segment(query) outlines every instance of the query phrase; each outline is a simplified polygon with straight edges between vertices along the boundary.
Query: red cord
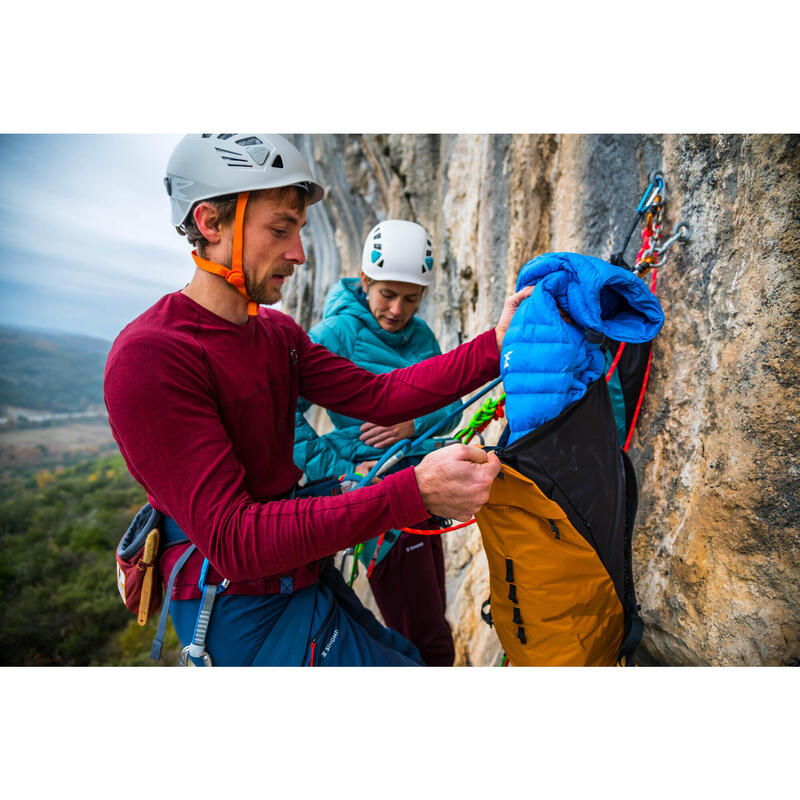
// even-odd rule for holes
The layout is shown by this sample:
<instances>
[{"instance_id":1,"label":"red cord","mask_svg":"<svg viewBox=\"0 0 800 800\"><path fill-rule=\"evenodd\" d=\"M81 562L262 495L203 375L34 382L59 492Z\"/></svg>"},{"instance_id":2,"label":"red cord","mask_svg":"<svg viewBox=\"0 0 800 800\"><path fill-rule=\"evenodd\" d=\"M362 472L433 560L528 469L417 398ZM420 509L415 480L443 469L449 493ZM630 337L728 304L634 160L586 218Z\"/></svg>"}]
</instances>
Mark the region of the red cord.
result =
<instances>
[{"instance_id":1,"label":"red cord","mask_svg":"<svg viewBox=\"0 0 800 800\"><path fill-rule=\"evenodd\" d=\"M367 568L366 577L370 578L376 563L377 557L382 546L386 532L382 532L378 538L374 552L369 564Z\"/></svg>"},{"instance_id":2,"label":"red cord","mask_svg":"<svg viewBox=\"0 0 800 800\"><path fill-rule=\"evenodd\" d=\"M314 657L315 645L315 641L314 639L311 643L311 655L309 665L308 664L309 667L314 666Z\"/></svg>"},{"instance_id":3,"label":"red cord","mask_svg":"<svg viewBox=\"0 0 800 800\"><path fill-rule=\"evenodd\" d=\"M627 452L631 441L642 403L648 380L649 372L652 359L652 347L648 358L648 362L636 408L635 409L628 435L623 450Z\"/></svg>"},{"instance_id":4,"label":"red cord","mask_svg":"<svg viewBox=\"0 0 800 800\"><path fill-rule=\"evenodd\" d=\"M462 528L475 523L476 521L474 518L470 520L453 526L431 530L416 529L410 528L402 528L401 530L404 532L426 535L437 535Z\"/></svg>"},{"instance_id":5,"label":"red cord","mask_svg":"<svg viewBox=\"0 0 800 800\"><path fill-rule=\"evenodd\" d=\"M632 420L628 435L623 449L626 453L629 447L638 417L642 404L644 395L648 381L650 368L652 360L652 344L651 346L648 362L643 380L642 386ZM656 286L657 268L652 269L651 291L655 293Z\"/></svg>"},{"instance_id":6,"label":"red cord","mask_svg":"<svg viewBox=\"0 0 800 800\"><path fill-rule=\"evenodd\" d=\"M606 376L607 383L609 382L617 366L623 351L625 347L626 342L621 342L614 359L613 360L610 368Z\"/></svg>"}]
</instances>

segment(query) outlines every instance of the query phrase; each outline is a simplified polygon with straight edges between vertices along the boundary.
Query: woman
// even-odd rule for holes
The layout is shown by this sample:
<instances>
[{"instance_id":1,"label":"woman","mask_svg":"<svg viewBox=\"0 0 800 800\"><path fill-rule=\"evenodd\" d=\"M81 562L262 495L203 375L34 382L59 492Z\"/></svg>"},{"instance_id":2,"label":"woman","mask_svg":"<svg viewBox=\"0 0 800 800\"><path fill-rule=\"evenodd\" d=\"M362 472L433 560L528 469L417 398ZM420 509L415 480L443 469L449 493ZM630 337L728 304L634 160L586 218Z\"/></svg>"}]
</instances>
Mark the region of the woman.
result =
<instances>
[{"instance_id":1,"label":"woman","mask_svg":"<svg viewBox=\"0 0 800 800\"><path fill-rule=\"evenodd\" d=\"M326 299L322 321L309 332L311 339L377 374L413 364L442 352L429 326L414 315L430 282L434 262L431 242L422 226L409 221L387 220L373 227L363 245L361 278L343 278L332 288ZM448 666L454 662L454 649L451 630L445 616L445 577L442 538L387 530L368 580L385 623L415 644L427 665ZM310 481L355 472L366 473L391 445L403 439L413 439L459 407L457 402L429 415L386 428L328 411L335 430L319 437L303 416L311 404L300 398L296 418L294 460ZM428 440L408 453L396 468L403 468L415 463L437 446L435 440ZM372 561L378 540L366 542L360 557L366 566ZM447 433L459 422L458 414L438 432Z\"/></svg>"}]
</instances>

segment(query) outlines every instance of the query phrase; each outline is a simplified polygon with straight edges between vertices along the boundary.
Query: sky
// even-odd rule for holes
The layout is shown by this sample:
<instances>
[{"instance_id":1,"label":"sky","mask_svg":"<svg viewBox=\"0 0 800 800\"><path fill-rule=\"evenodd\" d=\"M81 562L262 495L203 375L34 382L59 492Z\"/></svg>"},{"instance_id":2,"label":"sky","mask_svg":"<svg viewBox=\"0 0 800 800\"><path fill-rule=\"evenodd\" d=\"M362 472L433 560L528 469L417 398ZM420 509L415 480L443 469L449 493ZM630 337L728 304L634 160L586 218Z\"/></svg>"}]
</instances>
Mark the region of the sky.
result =
<instances>
[{"instance_id":1,"label":"sky","mask_svg":"<svg viewBox=\"0 0 800 800\"><path fill-rule=\"evenodd\" d=\"M187 239L178 235L170 221L170 203L162 182L169 154L181 135L63 134L0 134L0 323L51 329L112 340L124 326L163 295L188 283L194 270Z\"/></svg>"}]
</instances>

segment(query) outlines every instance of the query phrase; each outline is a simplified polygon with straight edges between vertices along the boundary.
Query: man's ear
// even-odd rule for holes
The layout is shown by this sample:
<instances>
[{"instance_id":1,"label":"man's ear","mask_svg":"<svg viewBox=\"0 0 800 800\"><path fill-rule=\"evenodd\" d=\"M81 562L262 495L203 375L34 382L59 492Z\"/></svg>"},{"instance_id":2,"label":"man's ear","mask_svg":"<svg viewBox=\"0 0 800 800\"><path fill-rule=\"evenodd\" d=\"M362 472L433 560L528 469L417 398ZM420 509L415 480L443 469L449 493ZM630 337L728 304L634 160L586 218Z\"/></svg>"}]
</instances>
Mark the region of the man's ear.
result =
<instances>
[{"instance_id":1,"label":"man's ear","mask_svg":"<svg viewBox=\"0 0 800 800\"><path fill-rule=\"evenodd\" d=\"M221 241L222 237L219 224L217 211L213 204L206 202L202 202L194 209L193 215L199 231L206 239L210 243L215 244Z\"/></svg>"}]
</instances>

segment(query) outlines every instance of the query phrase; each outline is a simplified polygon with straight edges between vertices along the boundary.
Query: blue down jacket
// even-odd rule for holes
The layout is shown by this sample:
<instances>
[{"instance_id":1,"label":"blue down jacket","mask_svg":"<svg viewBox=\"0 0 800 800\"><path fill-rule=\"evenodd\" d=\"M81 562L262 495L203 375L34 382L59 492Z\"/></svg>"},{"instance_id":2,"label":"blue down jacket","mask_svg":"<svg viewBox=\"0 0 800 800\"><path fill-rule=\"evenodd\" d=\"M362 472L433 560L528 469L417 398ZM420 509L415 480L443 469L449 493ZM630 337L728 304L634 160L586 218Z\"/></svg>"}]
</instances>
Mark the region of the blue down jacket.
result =
<instances>
[{"instance_id":1,"label":"blue down jacket","mask_svg":"<svg viewBox=\"0 0 800 800\"><path fill-rule=\"evenodd\" d=\"M534 292L520 305L505 336L501 354L501 372L506 393L506 413L512 442L559 415L566 407L583 397L589 385L604 373L605 357L594 331L616 341L647 342L656 336L664 322L664 315L659 302L642 281L630 272L596 258L565 252L542 254L523 266L517 281L517 290L535 284ZM560 308L576 323L571 325L562 318Z\"/></svg>"},{"instance_id":2,"label":"blue down jacket","mask_svg":"<svg viewBox=\"0 0 800 800\"><path fill-rule=\"evenodd\" d=\"M309 331L310 338L333 352L374 373L381 373L415 364L441 352L434 334L424 321L415 316L398 333L383 330L370 312L359 278L344 278L337 282L327 295L322 321ZM303 416L311 404L299 397L295 422L294 461L310 480L353 472L354 466L362 461L380 459L385 452L365 445L359 438L362 421L327 411L335 430L319 437ZM418 436L460 405L455 402L444 408L415 420L415 431ZM424 455L435 448L435 440L427 440L406 455ZM453 429L461 417L457 415L437 433L444 435Z\"/></svg>"}]
</instances>

